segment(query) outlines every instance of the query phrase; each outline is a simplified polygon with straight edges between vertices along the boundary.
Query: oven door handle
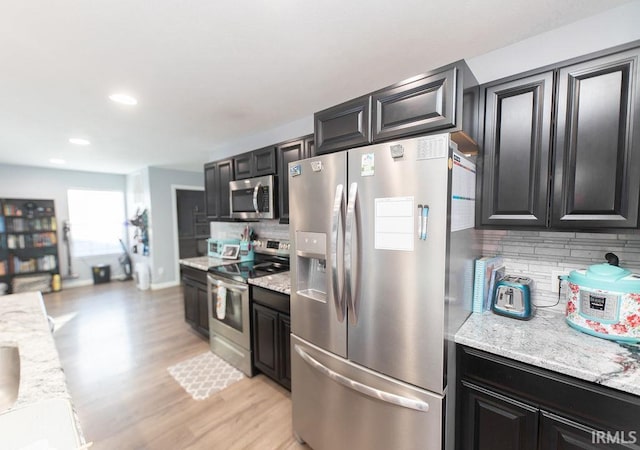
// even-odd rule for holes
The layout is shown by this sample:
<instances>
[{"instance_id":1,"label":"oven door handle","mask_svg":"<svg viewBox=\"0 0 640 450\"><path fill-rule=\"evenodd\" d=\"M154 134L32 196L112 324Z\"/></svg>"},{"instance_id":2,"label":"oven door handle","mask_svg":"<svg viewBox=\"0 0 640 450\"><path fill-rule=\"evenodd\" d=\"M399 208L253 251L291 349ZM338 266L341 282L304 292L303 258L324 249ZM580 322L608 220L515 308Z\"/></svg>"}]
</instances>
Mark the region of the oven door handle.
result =
<instances>
[{"instance_id":1,"label":"oven door handle","mask_svg":"<svg viewBox=\"0 0 640 450\"><path fill-rule=\"evenodd\" d=\"M225 283L215 278L210 275L208 275L208 279L211 283L217 285L215 286L223 287L229 290L241 291L245 291L249 289L247 285L235 284L231 284Z\"/></svg>"},{"instance_id":2,"label":"oven door handle","mask_svg":"<svg viewBox=\"0 0 640 450\"><path fill-rule=\"evenodd\" d=\"M263 183L259 182L258 182L254 188L253 197L253 204L255 211L256 214L259 214L260 212L258 205L258 193Z\"/></svg>"}]
</instances>

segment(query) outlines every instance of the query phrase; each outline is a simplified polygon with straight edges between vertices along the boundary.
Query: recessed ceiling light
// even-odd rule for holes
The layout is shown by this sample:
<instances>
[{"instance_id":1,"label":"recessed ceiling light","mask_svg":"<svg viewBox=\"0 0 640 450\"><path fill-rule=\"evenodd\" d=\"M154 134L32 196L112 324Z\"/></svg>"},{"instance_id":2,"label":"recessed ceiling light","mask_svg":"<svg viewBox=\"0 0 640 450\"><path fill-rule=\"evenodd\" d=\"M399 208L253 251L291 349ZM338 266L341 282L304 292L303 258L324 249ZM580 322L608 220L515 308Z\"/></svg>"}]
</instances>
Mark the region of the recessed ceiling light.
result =
<instances>
[{"instance_id":1,"label":"recessed ceiling light","mask_svg":"<svg viewBox=\"0 0 640 450\"><path fill-rule=\"evenodd\" d=\"M57 158L51 158L49 161L50 163L55 164L61 165L66 163L65 160Z\"/></svg>"},{"instance_id":2,"label":"recessed ceiling light","mask_svg":"<svg viewBox=\"0 0 640 450\"><path fill-rule=\"evenodd\" d=\"M113 94L109 96L109 99L115 102L127 105L136 105L138 100L131 96L124 94Z\"/></svg>"},{"instance_id":3,"label":"recessed ceiling light","mask_svg":"<svg viewBox=\"0 0 640 450\"><path fill-rule=\"evenodd\" d=\"M83 146L90 145L90 141L86 139L80 138L71 138L70 137L69 142L76 145L81 145Z\"/></svg>"}]
</instances>

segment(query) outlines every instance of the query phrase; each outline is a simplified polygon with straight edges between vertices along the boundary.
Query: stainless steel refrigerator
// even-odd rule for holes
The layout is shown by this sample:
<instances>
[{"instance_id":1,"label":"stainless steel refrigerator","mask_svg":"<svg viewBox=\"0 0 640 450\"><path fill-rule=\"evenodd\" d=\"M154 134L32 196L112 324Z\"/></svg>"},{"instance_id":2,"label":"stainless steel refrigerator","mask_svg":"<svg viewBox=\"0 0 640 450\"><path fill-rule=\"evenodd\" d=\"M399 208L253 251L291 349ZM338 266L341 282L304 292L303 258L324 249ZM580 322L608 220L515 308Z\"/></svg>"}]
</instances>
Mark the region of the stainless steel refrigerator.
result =
<instances>
[{"instance_id":1,"label":"stainless steel refrigerator","mask_svg":"<svg viewBox=\"0 0 640 450\"><path fill-rule=\"evenodd\" d=\"M458 152L448 133L364 147L289 163L291 266L291 339L293 428L297 438L315 449L440 449L453 447L454 361L453 335L469 313L472 298L473 262L479 253L474 231L475 165Z\"/></svg>"}]
</instances>

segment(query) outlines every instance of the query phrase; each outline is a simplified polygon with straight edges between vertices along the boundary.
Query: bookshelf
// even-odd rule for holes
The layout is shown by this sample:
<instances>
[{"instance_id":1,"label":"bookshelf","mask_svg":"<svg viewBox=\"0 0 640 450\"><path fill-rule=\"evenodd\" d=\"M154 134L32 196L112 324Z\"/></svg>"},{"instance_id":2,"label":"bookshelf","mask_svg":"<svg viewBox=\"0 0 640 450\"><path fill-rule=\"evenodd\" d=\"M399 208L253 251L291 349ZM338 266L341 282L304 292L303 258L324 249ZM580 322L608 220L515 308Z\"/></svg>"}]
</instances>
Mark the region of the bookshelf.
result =
<instances>
[{"instance_id":1,"label":"bookshelf","mask_svg":"<svg viewBox=\"0 0 640 450\"><path fill-rule=\"evenodd\" d=\"M54 200L28 199L0 199L0 282L8 284L10 293L20 292L30 290L50 291L52 275L59 273L59 262L57 240L57 223L55 215Z\"/></svg>"}]
</instances>

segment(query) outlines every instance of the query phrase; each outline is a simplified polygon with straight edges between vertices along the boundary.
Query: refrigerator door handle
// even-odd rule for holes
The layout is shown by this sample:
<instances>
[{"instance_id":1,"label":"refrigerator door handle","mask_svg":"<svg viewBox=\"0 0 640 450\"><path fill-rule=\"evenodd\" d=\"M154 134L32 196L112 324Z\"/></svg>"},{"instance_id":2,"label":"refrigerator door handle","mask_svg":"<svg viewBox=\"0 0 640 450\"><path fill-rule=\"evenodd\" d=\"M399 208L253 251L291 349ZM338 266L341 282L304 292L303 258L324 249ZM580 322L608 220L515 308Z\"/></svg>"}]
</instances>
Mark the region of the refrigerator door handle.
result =
<instances>
[{"instance_id":1,"label":"refrigerator door handle","mask_svg":"<svg viewBox=\"0 0 640 450\"><path fill-rule=\"evenodd\" d=\"M339 183L336 187L333 210L332 231L332 246L331 251L332 255L332 287L335 307L338 321L342 323L345 317L344 286L343 274L338 265L339 260L344 258L343 250L340 246L341 238L344 232L344 186Z\"/></svg>"},{"instance_id":2,"label":"refrigerator door handle","mask_svg":"<svg viewBox=\"0 0 640 450\"><path fill-rule=\"evenodd\" d=\"M294 345L295 352L308 364L320 373L326 376L332 380L348 388L356 391L364 395L389 403L402 407L424 412L429 411L429 404L423 401L405 397L377 389L359 382L351 379L332 370L322 364L309 355L298 345Z\"/></svg>"},{"instance_id":3,"label":"refrigerator door handle","mask_svg":"<svg viewBox=\"0 0 640 450\"><path fill-rule=\"evenodd\" d=\"M353 182L350 187L348 196L346 229L345 238L345 271L347 279L346 288L346 295L348 303L348 312L349 320L353 325L357 324L358 316L359 276L359 237L357 215L359 211L357 191L357 183ZM356 259L355 265L353 262L354 255Z\"/></svg>"}]
</instances>

